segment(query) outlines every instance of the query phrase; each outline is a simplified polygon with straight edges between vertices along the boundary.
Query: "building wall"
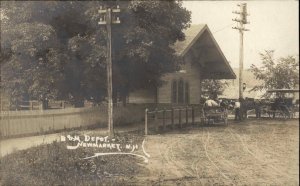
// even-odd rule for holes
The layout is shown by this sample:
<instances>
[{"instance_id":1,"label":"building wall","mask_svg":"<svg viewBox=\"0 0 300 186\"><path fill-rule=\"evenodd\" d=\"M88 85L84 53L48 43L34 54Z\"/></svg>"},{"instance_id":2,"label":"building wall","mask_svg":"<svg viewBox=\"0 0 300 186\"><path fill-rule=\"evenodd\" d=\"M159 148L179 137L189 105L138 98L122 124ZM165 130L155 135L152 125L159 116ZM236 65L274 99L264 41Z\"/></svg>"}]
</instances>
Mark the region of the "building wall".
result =
<instances>
[{"instance_id":1,"label":"building wall","mask_svg":"<svg viewBox=\"0 0 300 186\"><path fill-rule=\"evenodd\" d=\"M166 82L158 89L158 102L161 103L172 103L171 99L172 95L172 84L173 80L180 80L180 78L182 78L184 82L188 82L189 84L189 99L189 103L192 104L198 104L200 101L201 88L200 87L200 69L198 64L196 63L191 63L191 58L187 57L183 60L185 60L185 65L182 66L181 71L168 74L167 74L161 79Z\"/></svg>"},{"instance_id":2,"label":"building wall","mask_svg":"<svg viewBox=\"0 0 300 186\"><path fill-rule=\"evenodd\" d=\"M172 73L165 74L162 78L163 82L164 81L162 86L158 88L157 92L154 90L140 90L130 93L128 100L128 103L156 103L156 98L158 103L167 104L172 104L171 96L172 98L172 84L173 80L178 80L178 81L182 78L184 82L188 82L189 86L189 104L198 104L200 101L201 90L200 83L200 67L198 62L192 63L192 58L187 54L184 60L185 64L181 66L181 71ZM157 93L157 98L156 96Z\"/></svg>"},{"instance_id":3,"label":"building wall","mask_svg":"<svg viewBox=\"0 0 300 186\"><path fill-rule=\"evenodd\" d=\"M137 104L144 103L155 103L156 101L156 92L155 90L151 90L141 89L142 90L137 90L129 94L128 101L128 103L133 103Z\"/></svg>"}]
</instances>

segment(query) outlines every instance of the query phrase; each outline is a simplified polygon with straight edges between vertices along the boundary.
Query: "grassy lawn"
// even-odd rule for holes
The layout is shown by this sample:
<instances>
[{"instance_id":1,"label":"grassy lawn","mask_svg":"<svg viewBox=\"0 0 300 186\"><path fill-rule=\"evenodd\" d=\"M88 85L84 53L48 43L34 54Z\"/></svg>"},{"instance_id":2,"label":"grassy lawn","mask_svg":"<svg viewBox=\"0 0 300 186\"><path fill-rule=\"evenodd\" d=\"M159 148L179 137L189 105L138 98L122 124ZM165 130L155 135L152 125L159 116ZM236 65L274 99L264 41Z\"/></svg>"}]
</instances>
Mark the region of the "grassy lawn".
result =
<instances>
[{"instance_id":1,"label":"grassy lawn","mask_svg":"<svg viewBox=\"0 0 300 186\"><path fill-rule=\"evenodd\" d=\"M13 153L0 159L1 160L0 165L1 169L0 176L1 185L29 185L27 186L44 185L124 185L132 182L137 174L147 170L139 164L144 162L143 160L132 156L125 155L103 156L85 160L83 158L94 155L94 153L99 152L99 149L91 148L79 148L75 150L68 150L66 147L66 142L54 142L54 143L31 148ZM116 139L121 143L129 139L127 136L120 136ZM137 137L134 140L140 143L141 138ZM109 149L101 149L101 152L109 152Z\"/></svg>"}]
</instances>

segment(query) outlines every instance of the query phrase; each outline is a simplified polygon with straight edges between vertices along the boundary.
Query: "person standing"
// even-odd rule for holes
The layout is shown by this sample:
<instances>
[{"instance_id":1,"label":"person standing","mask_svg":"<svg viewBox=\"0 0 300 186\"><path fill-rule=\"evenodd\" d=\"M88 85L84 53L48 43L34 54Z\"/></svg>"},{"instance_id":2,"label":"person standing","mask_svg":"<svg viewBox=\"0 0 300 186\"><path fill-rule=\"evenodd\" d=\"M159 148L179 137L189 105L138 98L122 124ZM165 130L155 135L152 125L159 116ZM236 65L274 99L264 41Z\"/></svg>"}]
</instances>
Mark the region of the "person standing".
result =
<instances>
[{"instance_id":1,"label":"person standing","mask_svg":"<svg viewBox=\"0 0 300 186\"><path fill-rule=\"evenodd\" d=\"M241 117L241 104L239 100L238 100L234 103L235 115L235 121L239 120L240 122L242 118Z\"/></svg>"},{"instance_id":2,"label":"person standing","mask_svg":"<svg viewBox=\"0 0 300 186\"><path fill-rule=\"evenodd\" d=\"M259 100L255 100L254 103L255 108L256 118L259 119L261 118L261 102Z\"/></svg>"},{"instance_id":3,"label":"person standing","mask_svg":"<svg viewBox=\"0 0 300 186\"><path fill-rule=\"evenodd\" d=\"M239 98L240 106L241 119L243 120L247 119L248 115L247 117L247 112L249 104L249 100L246 96L245 100L244 98Z\"/></svg>"}]
</instances>

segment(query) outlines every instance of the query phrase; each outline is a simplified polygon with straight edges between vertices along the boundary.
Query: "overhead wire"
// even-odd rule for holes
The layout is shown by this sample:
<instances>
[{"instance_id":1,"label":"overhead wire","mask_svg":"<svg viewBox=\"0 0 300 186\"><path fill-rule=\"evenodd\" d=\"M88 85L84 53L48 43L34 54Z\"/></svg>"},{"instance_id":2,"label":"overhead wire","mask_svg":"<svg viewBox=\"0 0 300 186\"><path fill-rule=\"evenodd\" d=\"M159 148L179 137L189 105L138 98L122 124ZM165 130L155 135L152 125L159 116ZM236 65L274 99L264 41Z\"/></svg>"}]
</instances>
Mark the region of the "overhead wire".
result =
<instances>
[{"instance_id":1,"label":"overhead wire","mask_svg":"<svg viewBox=\"0 0 300 186\"><path fill-rule=\"evenodd\" d=\"M232 26L236 23L233 23L229 24L225 26L220 29L217 30L213 32L213 34L221 31L229 27L230 26Z\"/></svg>"}]
</instances>

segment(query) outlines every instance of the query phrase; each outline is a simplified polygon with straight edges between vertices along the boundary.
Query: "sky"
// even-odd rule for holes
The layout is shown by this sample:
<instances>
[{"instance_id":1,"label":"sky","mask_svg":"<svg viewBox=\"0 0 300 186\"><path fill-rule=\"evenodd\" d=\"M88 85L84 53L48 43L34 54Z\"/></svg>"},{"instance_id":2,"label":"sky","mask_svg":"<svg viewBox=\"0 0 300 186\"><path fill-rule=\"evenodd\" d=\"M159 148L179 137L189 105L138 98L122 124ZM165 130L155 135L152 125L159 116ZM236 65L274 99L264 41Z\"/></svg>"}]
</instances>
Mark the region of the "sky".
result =
<instances>
[{"instance_id":1,"label":"sky","mask_svg":"<svg viewBox=\"0 0 300 186\"><path fill-rule=\"evenodd\" d=\"M299 8L299 1L244 1L247 5L249 15L247 20L251 23L244 26L251 30L244 33L244 68L249 68L252 64L260 66L261 62L259 54L265 50L275 50L275 58L284 57L291 55L299 57ZM238 3L242 3L242 1L184 1L183 6L192 12L192 24L207 24L224 54L227 59L233 68L239 68L239 43L240 43L238 30L232 29L237 23L231 20L239 15L232 13L232 11L239 11Z\"/></svg>"}]
</instances>

